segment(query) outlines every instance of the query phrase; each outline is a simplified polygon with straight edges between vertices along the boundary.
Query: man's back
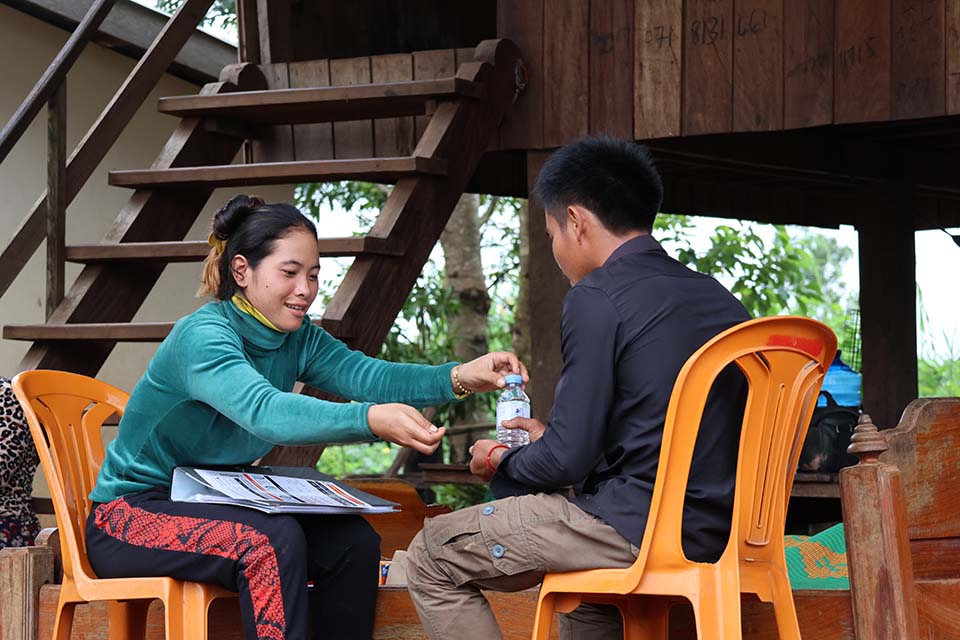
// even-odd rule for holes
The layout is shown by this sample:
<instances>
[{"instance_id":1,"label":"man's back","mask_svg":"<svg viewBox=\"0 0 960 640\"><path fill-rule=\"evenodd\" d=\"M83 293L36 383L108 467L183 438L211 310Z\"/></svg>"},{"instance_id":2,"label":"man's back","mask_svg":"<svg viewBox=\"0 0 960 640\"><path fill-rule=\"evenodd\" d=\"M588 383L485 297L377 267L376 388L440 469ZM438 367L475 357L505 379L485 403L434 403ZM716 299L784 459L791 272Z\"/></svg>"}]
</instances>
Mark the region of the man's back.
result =
<instances>
[{"instance_id":1,"label":"man's back","mask_svg":"<svg viewBox=\"0 0 960 640\"><path fill-rule=\"evenodd\" d=\"M565 298L561 332L564 364L546 432L539 442L504 457L491 485L496 495L531 490L574 484L574 504L604 520L635 545L641 543L654 483L665 415L675 380L687 358L712 337L750 317L741 304L714 279L691 271L667 255L653 238L644 234L624 243L604 264L577 283ZM716 558L725 544L729 530L745 384L739 372L730 369L719 378L705 412L691 470L684 523L684 549L691 559L706 561Z\"/></svg>"}]
</instances>

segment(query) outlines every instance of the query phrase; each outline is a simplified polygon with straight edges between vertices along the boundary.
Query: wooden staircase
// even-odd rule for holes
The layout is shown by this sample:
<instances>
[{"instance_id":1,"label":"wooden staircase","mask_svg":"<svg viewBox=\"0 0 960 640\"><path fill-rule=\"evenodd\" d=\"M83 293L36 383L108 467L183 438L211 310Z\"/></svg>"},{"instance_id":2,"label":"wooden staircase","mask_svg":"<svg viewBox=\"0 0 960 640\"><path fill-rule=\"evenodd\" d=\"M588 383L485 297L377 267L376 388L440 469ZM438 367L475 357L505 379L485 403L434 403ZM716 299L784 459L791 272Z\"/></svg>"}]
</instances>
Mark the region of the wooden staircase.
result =
<instances>
[{"instance_id":1,"label":"wooden staircase","mask_svg":"<svg viewBox=\"0 0 960 640\"><path fill-rule=\"evenodd\" d=\"M34 341L20 368L54 368L95 375L118 341L160 341L170 332L173 322L130 323L167 263L202 261L208 251L207 243L183 240L215 188L344 180L396 183L380 214L366 237L321 238L321 257L351 256L356 257L320 321L321 326L354 348L376 354L490 141L495 139L501 121L519 91L519 51L509 40L491 40L479 44L471 62L462 63L452 78L341 86L269 90L259 66L244 64L225 68L219 82L205 86L198 95L161 98L159 110L183 119L150 169L110 172L109 184L134 189L133 195L100 244L66 246L65 259L86 265L45 325L5 325L3 338ZM231 164L246 139L253 139L272 125L340 122L416 115L430 116L410 156Z\"/></svg>"}]
</instances>

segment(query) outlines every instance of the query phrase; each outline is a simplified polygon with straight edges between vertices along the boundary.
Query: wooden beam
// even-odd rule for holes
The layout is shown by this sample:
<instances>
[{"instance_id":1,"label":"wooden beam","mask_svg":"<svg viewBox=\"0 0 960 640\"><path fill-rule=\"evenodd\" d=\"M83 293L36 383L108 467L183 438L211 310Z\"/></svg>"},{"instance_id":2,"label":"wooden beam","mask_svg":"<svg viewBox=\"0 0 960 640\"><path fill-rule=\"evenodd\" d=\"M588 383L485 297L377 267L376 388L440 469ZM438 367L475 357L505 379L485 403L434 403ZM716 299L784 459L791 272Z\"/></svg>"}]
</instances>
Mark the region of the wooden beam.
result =
<instances>
[{"instance_id":1,"label":"wooden beam","mask_svg":"<svg viewBox=\"0 0 960 640\"><path fill-rule=\"evenodd\" d=\"M443 178L410 177L401 179L391 193L369 235L393 240L411 248L402 259L357 258L348 271L341 286L326 308L322 325L336 335L348 334L356 337L350 345L371 355L376 353L420 273L433 247L476 167L483 152L493 137L516 92L516 65L519 61L519 52L511 41L483 41L477 48L476 61L460 65L456 76L487 85L488 99L483 101L463 100L439 103L414 152L414 156L425 158L446 158L448 174Z\"/></svg>"},{"instance_id":2,"label":"wooden beam","mask_svg":"<svg viewBox=\"0 0 960 640\"><path fill-rule=\"evenodd\" d=\"M917 335L915 261L915 236L911 220L912 204L909 194L902 190L891 194L863 193L857 200L860 255L860 303L862 344L863 408L882 429L896 425L907 404L917 397Z\"/></svg>"},{"instance_id":3,"label":"wooden beam","mask_svg":"<svg viewBox=\"0 0 960 640\"><path fill-rule=\"evenodd\" d=\"M67 191L66 152L67 124L67 93L65 78L48 102L47 185L46 214L46 316L48 320L63 299L65 283L65 219L68 196Z\"/></svg>"}]
</instances>

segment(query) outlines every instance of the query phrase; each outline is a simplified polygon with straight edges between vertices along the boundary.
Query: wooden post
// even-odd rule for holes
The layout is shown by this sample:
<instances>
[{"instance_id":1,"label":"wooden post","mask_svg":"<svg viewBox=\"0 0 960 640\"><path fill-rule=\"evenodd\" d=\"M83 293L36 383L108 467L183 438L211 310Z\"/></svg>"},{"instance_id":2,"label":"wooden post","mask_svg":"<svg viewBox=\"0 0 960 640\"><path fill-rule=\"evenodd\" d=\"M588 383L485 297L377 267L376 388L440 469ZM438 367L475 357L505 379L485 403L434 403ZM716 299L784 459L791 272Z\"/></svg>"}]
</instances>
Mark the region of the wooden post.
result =
<instances>
[{"instance_id":1,"label":"wooden post","mask_svg":"<svg viewBox=\"0 0 960 640\"><path fill-rule=\"evenodd\" d=\"M292 0L257 0L257 8L256 12L258 25L260 64L269 64L293 61L293 50L291 34L293 25L291 12Z\"/></svg>"},{"instance_id":2,"label":"wooden post","mask_svg":"<svg viewBox=\"0 0 960 640\"><path fill-rule=\"evenodd\" d=\"M860 463L840 471L841 497L851 591L851 601L856 637L874 640L895 640L920 637L914 586L914 578L905 505L899 468L880 462L879 455L888 449L885 437L880 434L868 415L863 414L847 451L860 456Z\"/></svg>"},{"instance_id":3,"label":"wooden post","mask_svg":"<svg viewBox=\"0 0 960 640\"><path fill-rule=\"evenodd\" d=\"M865 209L858 212L860 245L860 299L862 338L863 408L874 417L877 424L885 428L895 426L907 405L918 396L917 375L916 290L915 267L915 236L911 218L911 198L905 187L895 193L879 194L875 197L864 196L860 200Z\"/></svg>"},{"instance_id":4,"label":"wooden post","mask_svg":"<svg viewBox=\"0 0 960 640\"><path fill-rule=\"evenodd\" d=\"M48 101L48 138L46 216L46 316L48 320L64 297L65 263L65 216L68 199L66 179L66 158L67 100L66 79L64 79Z\"/></svg>"},{"instance_id":5,"label":"wooden post","mask_svg":"<svg viewBox=\"0 0 960 640\"><path fill-rule=\"evenodd\" d=\"M238 34L238 63L260 64L260 54L259 25L256 0L239 0L237 4Z\"/></svg>"},{"instance_id":6,"label":"wooden post","mask_svg":"<svg viewBox=\"0 0 960 640\"><path fill-rule=\"evenodd\" d=\"M42 585L53 581L54 554L52 550L46 547L0 548L0 640L38 640L39 600L39 592Z\"/></svg>"},{"instance_id":7,"label":"wooden post","mask_svg":"<svg viewBox=\"0 0 960 640\"><path fill-rule=\"evenodd\" d=\"M527 390L531 398L532 415L545 422L553 403L555 387L559 378L562 362L560 343L560 322L563 299L570 286L559 269L552 254L551 242L546 234L544 211L531 200L528 208L529 277L530 361L528 365L530 380ZM540 152L532 152L527 154L528 193L532 189L541 167L549 154Z\"/></svg>"}]
</instances>

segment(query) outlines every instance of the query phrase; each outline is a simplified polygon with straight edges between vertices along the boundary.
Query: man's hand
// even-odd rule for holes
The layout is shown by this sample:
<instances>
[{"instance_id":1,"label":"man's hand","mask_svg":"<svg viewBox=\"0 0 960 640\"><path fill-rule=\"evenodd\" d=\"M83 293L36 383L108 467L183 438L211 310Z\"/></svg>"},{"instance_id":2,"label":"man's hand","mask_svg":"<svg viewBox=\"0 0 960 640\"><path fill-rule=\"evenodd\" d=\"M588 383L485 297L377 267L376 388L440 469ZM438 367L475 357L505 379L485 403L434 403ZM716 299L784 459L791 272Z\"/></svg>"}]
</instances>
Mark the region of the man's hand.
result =
<instances>
[{"instance_id":1,"label":"man's hand","mask_svg":"<svg viewBox=\"0 0 960 640\"><path fill-rule=\"evenodd\" d=\"M372 405L368 411L367 417L370 430L380 439L413 449L425 455L433 454L445 434L445 428L439 428L427 421L421 413L414 408L404 404L393 403Z\"/></svg>"},{"instance_id":2,"label":"man's hand","mask_svg":"<svg viewBox=\"0 0 960 640\"><path fill-rule=\"evenodd\" d=\"M525 383L529 378L526 368L512 352L492 352L463 364L459 365L456 369L461 385L469 391L480 392L493 391L505 387L505 376L509 374L521 374ZM456 391L456 385L453 384L453 372L451 372L451 383Z\"/></svg>"},{"instance_id":3,"label":"man's hand","mask_svg":"<svg viewBox=\"0 0 960 640\"><path fill-rule=\"evenodd\" d=\"M545 430L545 426L538 419L517 417L501 422L502 426L509 429L520 429L528 432L531 442L538 440L543 434Z\"/></svg>"},{"instance_id":4,"label":"man's hand","mask_svg":"<svg viewBox=\"0 0 960 640\"><path fill-rule=\"evenodd\" d=\"M500 459L507 449L504 448L492 449L499 444L496 440L482 439L476 442L469 450L472 455L470 463L470 472L488 482L493 474L486 464L488 453L490 456L490 464L495 470L499 464Z\"/></svg>"}]
</instances>

